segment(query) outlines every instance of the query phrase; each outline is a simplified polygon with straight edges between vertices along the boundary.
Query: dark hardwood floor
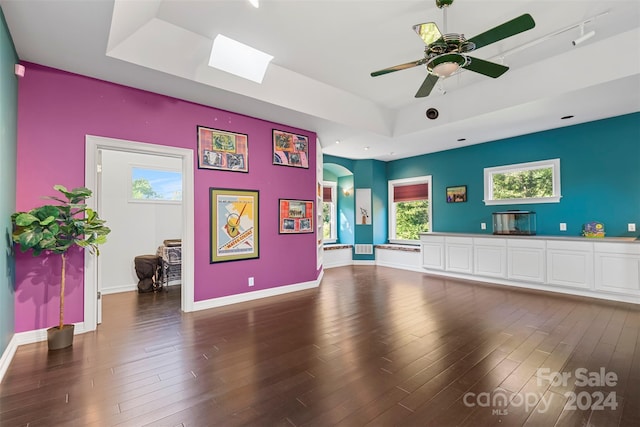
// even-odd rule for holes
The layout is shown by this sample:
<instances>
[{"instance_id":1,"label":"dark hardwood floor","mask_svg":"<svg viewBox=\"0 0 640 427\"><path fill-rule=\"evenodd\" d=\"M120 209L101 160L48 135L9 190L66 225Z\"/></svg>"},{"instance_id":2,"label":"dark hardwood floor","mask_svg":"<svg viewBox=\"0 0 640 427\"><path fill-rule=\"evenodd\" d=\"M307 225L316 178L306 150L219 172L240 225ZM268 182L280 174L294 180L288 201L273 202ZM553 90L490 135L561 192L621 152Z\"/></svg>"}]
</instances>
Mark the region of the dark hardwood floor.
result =
<instances>
[{"instance_id":1,"label":"dark hardwood floor","mask_svg":"<svg viewBox=\"0 0 640 427\"><path fill-rule=\"evenodd\" d=\"M640 308L636 306L443 279L419 273L381 267L355 266L326 270L321 288L183 315L180 311L180 291L176 286L167 293L139 294L133 292L104 296L104 319L97 331L76 336L73 347L48 353L46 342L20 346L0 386L0 426L12 426L350 426L640 426Z\"/></svg>"}]
</instances>

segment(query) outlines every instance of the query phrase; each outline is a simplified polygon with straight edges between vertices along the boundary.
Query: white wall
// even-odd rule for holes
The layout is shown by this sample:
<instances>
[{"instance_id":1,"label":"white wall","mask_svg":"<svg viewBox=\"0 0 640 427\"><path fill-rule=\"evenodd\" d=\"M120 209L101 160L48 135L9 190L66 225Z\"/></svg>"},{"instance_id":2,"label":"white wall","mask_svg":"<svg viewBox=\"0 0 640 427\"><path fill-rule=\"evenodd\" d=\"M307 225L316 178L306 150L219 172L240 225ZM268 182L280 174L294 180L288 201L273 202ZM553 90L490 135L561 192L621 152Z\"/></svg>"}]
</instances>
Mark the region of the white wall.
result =
<instances>
[{"instance_id":1,"label":"white wall","mask_svg":"<svg viewBox=\"0 0 640 427\"><path fill-rule=\"evenodd\" d=\"M98 212L112 230L108 236L107 243L100 247L101 254L99 258L100 268L100 291L104 294L137 289L138 278L135 273L134 264L135 255L155 254L164 239L182 238L181 203L151 202L132 202L129 198L132 166L166 170L181 170L181 159L116 151L102 150L101 198Z\"/></svg>"}]
</instances>

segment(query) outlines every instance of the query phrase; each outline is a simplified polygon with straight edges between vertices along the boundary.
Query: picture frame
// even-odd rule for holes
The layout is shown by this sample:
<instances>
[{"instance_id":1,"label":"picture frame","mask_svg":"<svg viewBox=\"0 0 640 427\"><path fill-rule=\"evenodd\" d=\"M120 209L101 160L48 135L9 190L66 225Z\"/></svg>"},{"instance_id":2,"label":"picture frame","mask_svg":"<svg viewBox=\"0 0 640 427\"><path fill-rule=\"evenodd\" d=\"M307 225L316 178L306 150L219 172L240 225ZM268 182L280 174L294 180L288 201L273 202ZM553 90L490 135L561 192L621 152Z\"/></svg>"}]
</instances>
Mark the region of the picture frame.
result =
<instances>
[{"instance_id":1,"label":"picture frame","mask_svg":"<svg viewBox=\"0 0 640 427\"><path fill-rule=\"evenodd\" d=\"M259 190L245 190L218 188L211 187L210 192L210 263L241 260L259 258Z\"/></svg>"},{"instance_id":2,"label":"picture frame","mask_svg":"<svg viewBox=\"0 0 640 427\"><path fill-rule=\"evenodd\" d=\"M314 202L310 200L284 199L279 199L279 234L290 234L313 233Z\"/></svg>"},{"instance_id":3,"label":"picture frame","mask_svg":"<svg viewBox=\"0 0 640 427\"><path fill-rule=\"evenodd\" d=\"M446 197L447 203L459 203L467 201L467 185L461 185L457 186L446 187Z\"/></svg>"},{"instance_id":4,"label":"picture frame","mask_svg":"<svg viewBox=\"0 0 640 427\"><path fill-rule=\"evenodd\" d=\"M295 167L309 169L309 140L307 136L295 134L275 129L272 130L273 151L273 164L275 165Z\"/></svg>"},{"instance_id":5,"label":"picture frame","mask_svg":"<svg viewBox=\"0 0 640 427\"><path fill-rule=\"evenodd\" d=\"M198 169L209 169L238 172L248 172L248 135L240 133L231 132L202 126L197 126L197 143Z\"/></svg>"}]
</instances>

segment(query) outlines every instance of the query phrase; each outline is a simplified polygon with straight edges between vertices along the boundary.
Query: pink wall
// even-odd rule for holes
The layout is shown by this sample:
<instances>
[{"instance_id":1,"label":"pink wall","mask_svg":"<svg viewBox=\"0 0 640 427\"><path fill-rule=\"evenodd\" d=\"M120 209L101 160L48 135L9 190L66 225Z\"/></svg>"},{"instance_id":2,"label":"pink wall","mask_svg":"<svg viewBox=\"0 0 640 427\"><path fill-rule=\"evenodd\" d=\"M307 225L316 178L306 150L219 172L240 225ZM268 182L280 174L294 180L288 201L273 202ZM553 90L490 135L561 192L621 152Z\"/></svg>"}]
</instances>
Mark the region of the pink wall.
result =
<instances>
[{"instance_id":1,"label":"pink wall","mask_svg":"<svg viewBox=\"0 0 640 427\"><path fill-rule=\"evenodd\" d=\"M33 64L26 64L26 74L19 82L17 169L17 210L27 210L42 203L41 196L54 194L53 185L62 184L70 188L84 185L85 134L193 149L196 150L196 125L247 134L249 143L249 173L229 172L197 169L197 155L195 162L195 301L315 280L317 276L316 265L315 234L278 235L278 198L315 200L315 133L77 75ZM259 190L260 236L259 259L209 264L209 187ZM59 258L33 257L27 253L16 256L16 333L56 325L58 313ZM306 169L272 165L272 128L295 132L310 137L310 168ZM83 321L83 260L81 252L69 256L71 266L67 278L66 323ZM255 287L247 288L247 276L255 277Z\"/></svg>"}]
</instances>

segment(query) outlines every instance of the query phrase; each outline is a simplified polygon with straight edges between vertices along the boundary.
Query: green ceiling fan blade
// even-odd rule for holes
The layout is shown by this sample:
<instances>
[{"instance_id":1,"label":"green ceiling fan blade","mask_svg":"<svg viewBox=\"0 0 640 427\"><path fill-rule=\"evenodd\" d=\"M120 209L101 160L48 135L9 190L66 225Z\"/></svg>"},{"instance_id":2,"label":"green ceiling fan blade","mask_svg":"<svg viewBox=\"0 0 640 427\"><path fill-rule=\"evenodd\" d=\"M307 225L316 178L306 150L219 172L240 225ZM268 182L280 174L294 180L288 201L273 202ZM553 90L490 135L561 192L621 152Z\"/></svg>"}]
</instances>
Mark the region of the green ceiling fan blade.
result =
<instances>
[{"instance_id":1,"label":"green ceiling fan blade","mask_svg":"<svg viewBox=\"0 0 640 427\"><path fill-rule=\"evenodd\" d=\"M531 15L527 14L522 15L474 37L467 41L474 43L477 49L531 29L535 27L535 23Z\"/></svg>"},{"instance_id":2,"label":"green ceiling fan blade","mask_svg":"<svg viewBox=\"0 0 640 427\"><path fill-rule=\"evenodd\" d=\"M439 80L438 76L432 74L428 74L415 96L416 98L427 97L431 92L433 88Z\"/></svg>"},{"instance_id":3,"label":"green ceiling fan blade","mask_svg":"<svg viewBox=\"0 0 640 427\"><path fill-rule=\"evenodd\" d=\"M374 77L386 74L397 71L406 69L425 64L426 60L424 58L422 59L407 63L398 65L381 70L372 72L370 76Z\"/></svg>"},{"instance_id":4,"label":"green ceiling fan blade","mask_svg":"<svg viewBox=\"0 0 640 427\"><path fill-rule=\"evenodd\" d=\"M509 67L499 64L480 59L473 57L469 57L470 61L468 65L462 67L468 70L488 76L493 78L497 78L506 72L509 68Z\"/></svg>"},{"instance_id":5,"label":"green ceiling fan blade","mask_svg":"<svg viewBox=\"0 0 640 427\"><path fill-rule=\"evenodd\" d=\"M430 45L431 44L442 37L442 35L437 26L434 22L429 22L427 23L417 24L413 26L414 31L417 33L426 45Z\"/></svg>"}]
</instances>

